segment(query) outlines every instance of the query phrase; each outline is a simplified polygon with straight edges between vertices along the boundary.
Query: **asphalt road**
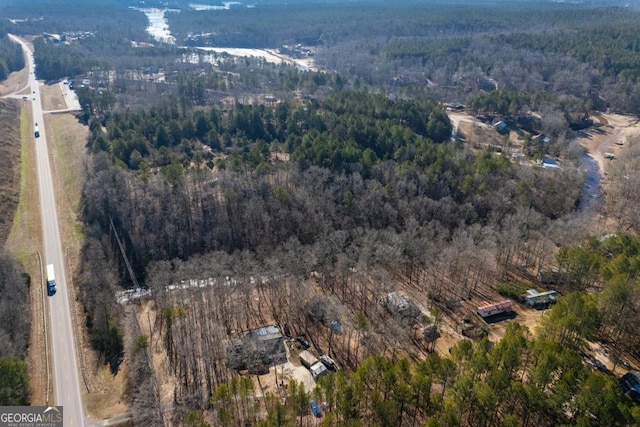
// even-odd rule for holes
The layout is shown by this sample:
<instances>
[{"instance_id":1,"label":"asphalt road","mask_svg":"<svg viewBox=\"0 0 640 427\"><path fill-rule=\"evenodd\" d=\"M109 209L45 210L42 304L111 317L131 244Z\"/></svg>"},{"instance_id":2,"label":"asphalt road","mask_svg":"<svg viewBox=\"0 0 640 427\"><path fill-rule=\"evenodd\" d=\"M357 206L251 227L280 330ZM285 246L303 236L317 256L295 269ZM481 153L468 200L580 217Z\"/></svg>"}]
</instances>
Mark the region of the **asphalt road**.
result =
<instances>
[{"instance_id":1,"label":"asphalt road","mask_svg":"<svg viewBox=\"0 0 640 427\"><path fill-rule=\"evenodd\" d=\"M36 146L36 156L41 212L44 248L44 272L47 264L54 264L57 292L53 297L48 297L49 315L48 330L50 334L54 389L54 404L63 406L64 427L81 426L85 424L84 411L80 389L79 371L70 303L65 274L66 264L60 238L52 178L48 155L47 144L39 86L34 74L33 54L26 43L17 37L10 37L21 44L26 55L29 72L29 93L27 102L31 102L34 122L38 124L40 136L36 139L32 128L31 136Z\"/></svg>"}]
</instances>

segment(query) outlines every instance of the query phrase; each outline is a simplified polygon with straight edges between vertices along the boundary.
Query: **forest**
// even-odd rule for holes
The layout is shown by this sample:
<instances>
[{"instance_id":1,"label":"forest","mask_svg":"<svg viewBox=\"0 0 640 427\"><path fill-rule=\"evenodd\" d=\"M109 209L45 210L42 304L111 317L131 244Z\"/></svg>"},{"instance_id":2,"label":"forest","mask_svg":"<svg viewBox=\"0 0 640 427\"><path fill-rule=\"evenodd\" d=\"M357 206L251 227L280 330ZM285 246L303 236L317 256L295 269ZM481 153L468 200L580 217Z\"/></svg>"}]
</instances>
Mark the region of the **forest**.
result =
<instances>
[{"instance_id":1,"label":"forest","mask_svg":"<svg viewBox=\"0 0 640 427\"><path fill-rule=\"evenodd\" d=\"M30 400L29 378L26 361L31 323L29 295L30 278L26 275L18 262L9 255L3 254L0 257L0 339L2 343L0 350L0 405L6 406L17 405L28 405Z\"/></svg>"},{"instance_id":2,"label":"forest","mask_svg":"<svg viewBox=\"0 0 640 427\"><path fill-rule=\"evenodd\" d=\"M342 92L324 101L293 107L281 102L276 108L239 106L223 114L215 110L194 112L193 116L171 118L171 110L154 110L147 113L114 113L102 124L91 122L93 133L89 144L99 160L85 191L85 219L108 232L111 219L133 246L129 255L137 275L143 277L149 260L181 258L211 250L238 250L276 247L293 237L308 244L335 230L384 229L404 230L414 219L420 227L435 220L450 233L462 225L500 223L508 216L528 207L543 219L555 219L573 211L580 197L580 174L569 171L550 172L517 166L489 152L474 154L442 142L450 132L450 124L439 106L429 102L392 101L362 92ZM172 209L179 199L198 209ZM263 212L257 216L250 206L263 206ZM557 191L561 182L572 190ZM283 156L291 157L292 163L278 160ZM124 193L121 188L137 189Z\"/></svg>"},{"instance_id":3,"label":"forest","mask_svg":"<svg viewBox=\"0 0 640 427\"><path fill-rule=\"evenodd\" d=\"M38 76L49 80L114 70L122 80L132 71L153 67L163 69L166 75L183 72L183 80L202 91L219 91L234 96L277 91L268 66L264 74L259 61L232 71L242 76L240 84L215 78L201 79L199 69L209 69L214 77L219 72L204 61L202 53L195 50L189 35L212 34L202 44L226 47L280 48L284 45L302 44L314 48L314 60L321 69L338 74L346 82L358 82L395 96L410 97L418 95L440 100L466 102L475 94L496 89L530 93L538 97L553 95L554 100L543 105L544 116L569 113L594 108L634 113L638 111L637 51L637 11L624 7L535 2L517 2L504 9L485 4L408 3L354 2L347 5L325 4L321 9L302 3L286 4L265 4L255 8L233 7L228 10L195 11L179 4L180 13L168 13L167 18L177 45L158 44L146 32L143 12L120 7L118 2L101 2L99 7L77 1L52 8L45 2L37 2L37 7L25 9L10 3L0 7L1 15L33 18L11 25L11 31L20 34L88 32L93 35L61 46L37 42ZM171 60L181 54L200 56L197 65ZM132 91L148 92L150 87L130 84L125 89L133 97ZM47 20L38 20L45 12ZM216 100L209 96L206 104Z\"/></svg>"},{"instance_id":4,"label":"forest","mask_svg":"<svg viewBox=\"0 0 640 427\"><path fill-rule=\"evenodd\" d=\"M0 80L5 80L10 73L21 69L25 66L23 54L20 46L10 40L7 35L7 29L5 25L0 22Z\"/></svg>"},{"instance_id":5,"label":"forest","mask_svg":"<svg viewBox=\"0 0 640 427\"><path fill-rule=\"evenodd\" d=\"M361 90L340 92L320 101L272 106L239 104L228 110L200 110L182 116L177 109L158 108L147 111L107 111L88 120L92 132L88 147L95 154L83 196L84 216L87 228L81 286L92 340L106 361L116 369L125 350L121 322L125 315L114 303L116 291L136 280L153 290L160 315L156 320L175 377L186 379L176 390L176 400L186 408L207 408L207 395L231 378L224 351L219 344L252 327L258 320L271 318L325 347L328 316L339 315L349 332L331 344L339 364L355 369L365 357L392 353L414 341L412 329L384 316L377 299L401 283L449 313L479 288L496 286L496 277L507 279L520 269L542 269L559 262L551 256L556 245L568 245L584 234L581 223L571 220L581 196L581 174L574 170L547 170L514 164L490 151L472 151L448 142L450 123L439 104L424 100L395 100ZM242 285L228 290L221 284L191 295L187 310L181 297L165 290L174 283L210 277L232 277ZM158 412L148 409L154 387L150 380L139 383L141 423L149 423ZM593 285L577 270L565 287L568 292ZM427 345L417 340L406 356L419 359L429 353ZM262 294L266 305L256 308L242 302L252 293ZM122 242L135 278L129 277L115 235ZM581 264L568 255L560 260L568 271ZM212 365L192 365L193 358L207 357ZM349 343L354 339L362 343L353 353ZM250 277L264 277L258 286ZM322 309L323 297L332 302Z\"/></svg>"}]
</instances>

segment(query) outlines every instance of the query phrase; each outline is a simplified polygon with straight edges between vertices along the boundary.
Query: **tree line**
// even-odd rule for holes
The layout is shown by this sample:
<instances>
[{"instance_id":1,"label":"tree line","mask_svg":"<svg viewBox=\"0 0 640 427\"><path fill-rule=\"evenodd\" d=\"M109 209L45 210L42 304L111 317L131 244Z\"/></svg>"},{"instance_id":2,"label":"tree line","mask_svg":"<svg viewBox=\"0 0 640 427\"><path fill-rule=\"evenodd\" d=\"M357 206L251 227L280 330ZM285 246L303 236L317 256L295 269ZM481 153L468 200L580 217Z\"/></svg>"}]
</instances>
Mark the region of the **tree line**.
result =
<instances>
[{"instance_id":1,"label":"tree line","mask_svg":"<svg viewBox=\"0 0 640 427\"><path fill-rule=\"evenodd\" d=\"M413 216L421 225L437 218L450 231L460 222L487 222L496 212L513 213L521 203L531 206L548 218L557 218L572 211L579 197L579 175L568 171L550 172L516 167L505 158L488 153L470 154L450 145L438 144L427 137L440 141L449 133L450 125L443 113L427 102L421 111L418 103L391 102L379 97L347 92L328 99L324 104L307 104L293 109L284 103L275 108L240 105L225 115L213 110L182 117L168 110L153 110L146 113L115 113L106 123L107 135L96 122L89 146L97 153L104 151L108 156L98 156L93 177L87 185L85 216L89 223L97 223L105 231L110 230L108 215L136 248L129 253L138 274L143 274L146 263L152 259L186 258L193 253L219 249L229 251L282 243L292 236L308 242L330 230L357 227L381 229L402 226ZM158 225L156 217L160 224L190 224L171 229L171 233L188 233L159 244L153 240L162 238L163 227L150 234L142 230ZM185 211L169 208L182 197L198 208ZM569 192L557 192L557 180L576 182L575 188ZM252 205L263 206L267 217L249 219ZM293 163L277 161L278 152L292 155ZM452 209L449 217L437 217L444 203ZM119 192L118 187L139 190ZM205 164L210 158L213 172ZM363 105L360 115L356 103ZM118 161L112 166L109 156Z\"/></svg>"},{"instance_id":2,"label":"tree line","mask_svg":"<svg viewBox=\"0 0 640 427\"><path fill-rule=\"evenodd\" d=\"M30 280L16 260L3 253L0 257L0 339L3 344L0 348L0 405L8 406L13 405L28 405L30 400L28 369L25 361L28 349L31 323L31 313L29 299L29 292Z\"/></svg>"},{"instance_id":3,"label":"tree line","mask_svg":"<svg viewBox=\"0 0 640 427\"><path fill-rule=\"evenodd\" d=\"M619 364L619 359L622 354L629 354L640 358L640 342L636 332L640 324L640 287L638 282L640 253L640 238L626 234L612 234L598 238L591 237L579 245L562 248L556 256L557 265L563 274L562 289L568 291L594 289L601 289L598 301L601 314L600 334L603 341L609 344L613 350L615 362Z\"/></svg>"},{"instance_id":4,"label":"tree line","mask_svg":"<svg viewBox=\"0 0 640 427\"><path fill-rule=\"evenodd\" d=\"M636 111L635 45L633 31L636 17L627 10L611 7L553 5L524 2L506 11L476 5L462 11L456 6L437 4L417 7L400 4L389 6L367 4L327 6L320 11L307 5L266 6L218 11L184 11L169 15L171 28L179 38L189 33L208 32L212 26L219 29L212 43L219 46L276 48L285 44L305 43L317 46L315 61L323 68L340 73L344 81L378 87L394 96L414 97L424 95L444 100L468 101L479 91L489 92L496 89L530 93L540 97L553 92L556 96L539 111L556 133L561 131L554 122L560 117L565 127L574 123L574 112L583 110L612 108L629 112ZM135 42L148 42L143 13L122 9L117 4L106 4L81 18L65 9L65 23L59 17L60 11L53 11L47 26L36 20L15 24L14 28L17 33L37 33L68 29L92 31L92 36L60 46L37 42L36 58L39 77L48 79L117 71L117 79L101 78L103 84L119 91L131 106L139 103L142 91L160 103L177 84L181 105L213 105L227 95L242 95L257 91L268 93L301 90L312 93L328 78L316 72L313 76L289 72L286 77L258 60L238 61L226 60L213 67L205 62L203 55L164 44L151 47L133 47ZM150 68L160 68L167 76L180 75L169 79L170 85L161 82L140 84L140 77L132 79L132 74ZM113 20L112 25L102 25L92 17L99 12ZM186 55L201 57L197 65L175 60ZM355 26L349 17L355 13L364 18ZM212 72L202 77L203 68ZM617 53L611 57L604 54L612 51Z\"/></svg>"},{"instance_id":5,"label":"tree line","mask_svg":"<svg viewBox=\"0 0 640 427\"><path fill-rule=\"evenodd\" d=\"M24 68L25 64L22 49L19 44L15 43L7 37L8 29L8 25L5 23L0 23L0 80L5 80L11 72L17 71Z\"/></svg>"}]
</instances>

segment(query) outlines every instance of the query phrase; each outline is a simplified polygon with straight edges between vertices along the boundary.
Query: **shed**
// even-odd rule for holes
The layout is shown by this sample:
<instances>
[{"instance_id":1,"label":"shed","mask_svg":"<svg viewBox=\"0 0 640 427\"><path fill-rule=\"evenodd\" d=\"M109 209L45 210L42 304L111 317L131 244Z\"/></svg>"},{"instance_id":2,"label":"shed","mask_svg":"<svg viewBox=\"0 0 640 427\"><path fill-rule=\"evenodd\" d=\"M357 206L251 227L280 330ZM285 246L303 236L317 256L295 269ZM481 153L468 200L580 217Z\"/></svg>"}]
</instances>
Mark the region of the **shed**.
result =
<instances>
[{"instance_id":1,"label":"shed","mask_svg":"<svg viewBox=\"0 0 640 427\"><path fill-rule=\"evenodd\" d=\"M311 369L311 367L319 362L317 358L307 350L303 350L299 355L300 361L302 365L309 369Z\"/></svg>"},{"instance_id":2,"label":"shed","mask_svg":"<svg viewBox=\"0 0 640 427\"><path fill-rule=\"evenodd\" d=\"M321 376L329 374L329 372L326 367L322 362L317 362L314 364L309 368L311 372L313 378L316 380Z\"/></svg>"},{"instance_id":3,"label":"shed","mask_svg":"<svg viewBox=\"0 0 640 427\"><path fill-rule=\"evenodd\" d=\"M571 281L571 275L567 271L556 268L549 271L539 271L538 276L537 274L538 281L544 284L558 284L567 282Z\"/></svg>"},{"instance_id":4,"label":"shed","mask_svg":"<svg viewBox=\"0 0 640 427\"><path fill-rule=\"evenodd\" d=\"M482 305L477 308L477 313L483 318L506 312L510 312L513 311L513 302L507 299L496 303L486 303Z\"/></svg>"},{"instance_id":5,"label":"shed","mask_svg":"<svg viewBox=\"0 0 640 427\"><path fill-rule=\"evenodd\" d=\"M499 121L493 124L494 129L500 133L503 133L507 131L508 130L508 126L506 122L502 120Z\"/></svg>"}]
</instances>

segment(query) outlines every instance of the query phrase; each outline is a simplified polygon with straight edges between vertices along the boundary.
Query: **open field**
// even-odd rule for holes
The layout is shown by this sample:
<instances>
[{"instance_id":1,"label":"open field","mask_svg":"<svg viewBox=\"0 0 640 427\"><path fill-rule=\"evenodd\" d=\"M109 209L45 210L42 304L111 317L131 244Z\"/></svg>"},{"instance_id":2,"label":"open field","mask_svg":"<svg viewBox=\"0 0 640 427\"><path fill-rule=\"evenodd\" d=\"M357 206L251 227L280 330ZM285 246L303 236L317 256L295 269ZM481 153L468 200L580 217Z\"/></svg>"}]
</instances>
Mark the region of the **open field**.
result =
<instances>
[{"instance_id":1,"label":"open field","mask_svg":"<svg viewBox=\"0 0 640 427\"><path fill-rule=\"evenodd\" d=\"M277 64L285 63L308 69L314 71L318 71L318 67L316 67L314 60L310 58L298 59L282 54L273 49L260 49L238 48L216 47L200 47L197 49L207 52L214 52L218 54L223 54L225 53L232 56L263 58L265 61Z\"/></svg>"},{"instance_id":2,"label":"open field","mask_svg":"<svg viewBox=\"0 0 640 427\"><path fill-rule=\"evenodd\" d=\"M41 93L43 106L43 110L48 111L66 109L67 107L59 84L53 83L55 84L46 85L41 88Z\"/></svg>"}]
</instances>

